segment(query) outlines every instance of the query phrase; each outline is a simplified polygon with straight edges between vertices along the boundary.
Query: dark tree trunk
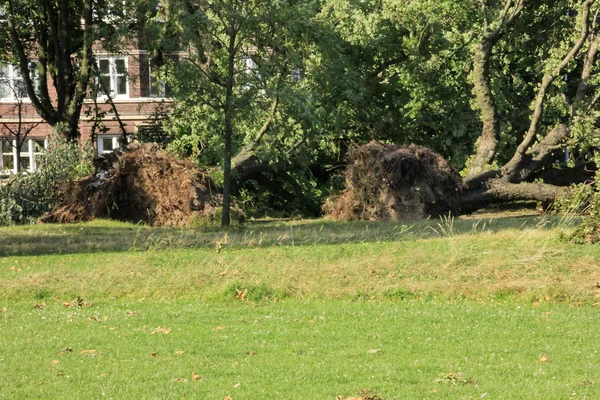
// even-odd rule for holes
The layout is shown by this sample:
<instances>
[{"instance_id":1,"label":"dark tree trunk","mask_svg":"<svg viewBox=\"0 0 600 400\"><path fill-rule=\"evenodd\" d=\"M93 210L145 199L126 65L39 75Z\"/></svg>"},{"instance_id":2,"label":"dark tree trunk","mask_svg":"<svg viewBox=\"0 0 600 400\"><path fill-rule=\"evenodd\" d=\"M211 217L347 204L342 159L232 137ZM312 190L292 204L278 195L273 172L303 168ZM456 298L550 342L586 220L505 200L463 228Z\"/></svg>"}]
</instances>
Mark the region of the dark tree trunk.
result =
<instances>
[{"instance_id":1,"label":"dark tree trunk","mask_svg":"<svg viewBox=\"0 0 600 400\"><path fill-rule=\"evenodd\" d=\"M223 186L223 208L221 225L225 227L230 225L231 217L232 174L231 172L232 156L233 116L234 109L233 100L233 93L235 68L236 42L236 34L235 27L231 26L229 34L229 45L228 49L229 53L226 89L224 121L224 144L223 177L224 177Z\"/></svg>"},{"instance_id":2,"label":"dark tree trunk","mask_svg":"<svg viewBox=\"0 0 600 400\"><path fill-rule=\"evenodd\" d=\"M465 192L460 204L462 214L468 214L490 205L490 204L521 200L532 200L540 202L546 206L553 203L557 198L566 194L568 189L565 187L560 187L546 184L526 183L513 184L500 179L493 179L488 181L487 187L475 190Z\"/></svg>"}]
</instances>

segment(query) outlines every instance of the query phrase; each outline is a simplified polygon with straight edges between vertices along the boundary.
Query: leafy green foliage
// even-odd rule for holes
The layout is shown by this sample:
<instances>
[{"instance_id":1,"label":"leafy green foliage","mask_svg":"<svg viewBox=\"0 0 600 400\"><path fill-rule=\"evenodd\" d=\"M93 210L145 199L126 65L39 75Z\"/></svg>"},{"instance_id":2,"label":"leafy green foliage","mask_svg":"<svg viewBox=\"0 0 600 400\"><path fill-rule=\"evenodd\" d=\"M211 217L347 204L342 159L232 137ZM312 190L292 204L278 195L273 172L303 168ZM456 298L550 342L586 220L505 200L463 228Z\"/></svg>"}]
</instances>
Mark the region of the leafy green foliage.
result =
<instances>
[{"instance_id":1,"label":"leafy green foliage","mask_svg":"<svg viewBox=\"0 0 600 400\"><path fill-rule=\"evenodd\" d=\"M87 175L92 171L92 160L95 150L90 146L68 143L62 136L55 135L50 138L48 147L45 153L37 160L38 168L35 173L22 173L10 177L0 185L0 225L7 225L32 223L50 209L53 190L58 184Z\"/></svg>"}]
</instances>

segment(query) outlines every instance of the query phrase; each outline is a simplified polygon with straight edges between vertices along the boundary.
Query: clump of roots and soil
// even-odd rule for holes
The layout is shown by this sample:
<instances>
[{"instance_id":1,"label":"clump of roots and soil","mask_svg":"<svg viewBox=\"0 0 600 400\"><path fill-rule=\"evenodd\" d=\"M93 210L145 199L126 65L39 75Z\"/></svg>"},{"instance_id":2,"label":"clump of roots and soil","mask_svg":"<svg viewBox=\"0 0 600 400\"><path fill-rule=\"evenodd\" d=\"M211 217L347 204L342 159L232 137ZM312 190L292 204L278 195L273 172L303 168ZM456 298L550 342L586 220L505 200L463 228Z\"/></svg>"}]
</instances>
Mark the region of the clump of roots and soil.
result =
<instances>
[{"instance_id":1,"label":"clump of roots and soil","mask_svg":"<svg viewBox=\"0 0 600 400\"><path fill-rule=\"evenodd\" d=\"M157 145L143 144L131 144L122 151L117 151L96 160L95 171L92 175L76 181L67 183L57 188L53 198L51 211L44 217L42 221L66 223L86 221L98 218L108 218L137 223L142 222L152 225L179 226L186 225L192 220L210 220L222 201L211 178L190 161L182 161L159 149Z\"/></svg>"},{"instance_id":2,"label":"clump of roots and soil","mask_svg":"<svg viewBox=\"0 0 600 400\"><path fill-rule=\"evenodd\" d=\"M345 174L345 190L339 195L329 199L324 206L325 213L339 220L405 220L426 218L458 213L462 179L455 169L441 156L427 148L414 145L402 147L374 142L352 149L349 154L349 164Z\"/></svg>"}]
</instances>

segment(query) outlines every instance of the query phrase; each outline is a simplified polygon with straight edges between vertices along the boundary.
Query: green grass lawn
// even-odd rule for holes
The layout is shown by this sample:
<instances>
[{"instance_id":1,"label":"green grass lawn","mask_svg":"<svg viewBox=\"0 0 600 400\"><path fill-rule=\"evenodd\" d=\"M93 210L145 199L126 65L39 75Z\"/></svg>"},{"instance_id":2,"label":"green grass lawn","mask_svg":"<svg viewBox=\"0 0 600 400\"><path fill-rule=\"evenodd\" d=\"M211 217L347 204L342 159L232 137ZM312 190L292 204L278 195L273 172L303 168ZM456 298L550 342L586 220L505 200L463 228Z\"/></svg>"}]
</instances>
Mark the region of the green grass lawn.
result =
<instances>
[{"instance_id":1,"label":"green grass lawn","mask_svg":"<svg viewBox=\"0 0 600 400\"><path fill-rule=\"evenodd\" d=\"M561 238L573 228L560 219L512 218L492 220L425 221L412 224L374 223L341 224L324 221L252 224L227 231L157 228L102 221L78 225L42 225L0 229L0 398L18 399L37 398L71 399L92 398L137 399L195 398L200 399L330 399L378 395L382 399L452 398L531 399L600 398L600 327L598 247L566 244Z\"/></svg>"}]
</instances>

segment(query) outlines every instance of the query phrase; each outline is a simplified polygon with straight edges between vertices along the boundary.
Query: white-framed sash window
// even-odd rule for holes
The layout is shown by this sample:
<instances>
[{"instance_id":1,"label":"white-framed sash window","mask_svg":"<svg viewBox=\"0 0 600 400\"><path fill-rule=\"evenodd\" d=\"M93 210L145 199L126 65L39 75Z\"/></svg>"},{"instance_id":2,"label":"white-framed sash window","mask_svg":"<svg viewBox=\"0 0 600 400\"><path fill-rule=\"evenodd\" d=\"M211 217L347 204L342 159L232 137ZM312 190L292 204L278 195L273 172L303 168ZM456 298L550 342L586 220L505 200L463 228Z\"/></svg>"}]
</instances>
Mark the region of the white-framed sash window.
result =
<instances>
[{"instance_id":1,"label":"white-framed sash window","mask_svg":"<svg viewBox=\"0 0 600 400\"><path fill-rule=\"evenodd\" d=\"M98 135L97 140L97 147L99 155L108 154L119 148L119 141L120 135Z\"/></svg>"},{"instance_id":2,"label":"white-framed sash window","mask_svg":"<svg viewBox=\"0 0 600 400\"><path fill-rule=\"evenodd\" d=\"M39 158L43 153L47 145L47 140L43 138L28 138L20 144L20 169L18 169L19 161L19 156L16 150L17 143L16 139L0 139L0 173L33 172L38 168Z\"/></svg>"},{"instance_id":3,"label":"white-framed sash window","mask_svg":"<svg viewBox=\"0 0 600 400\"><path fill-rule=\"evenodd\" d=\"M99 74L100 97L105 97L105 89L110 92L111 97L116 98L129 98L128 72L127 57L125 56L99 56L97 59Z\"/></svg>"},{"instance_id":4,"label":"white-framed sash window","mask_svg":"<svg viewBox=\"0 0 600 400\"><path fill-rule=\"evenodd\" d=\"M0 64L0 101L28 100L29 96L27 92L23 77L18 66L7 64ZM31 61L29 66L30 70L30 76L34 83L34 87L37 87L38 78L37 67L37 61Z\"/></svg>"}]
</instances>

